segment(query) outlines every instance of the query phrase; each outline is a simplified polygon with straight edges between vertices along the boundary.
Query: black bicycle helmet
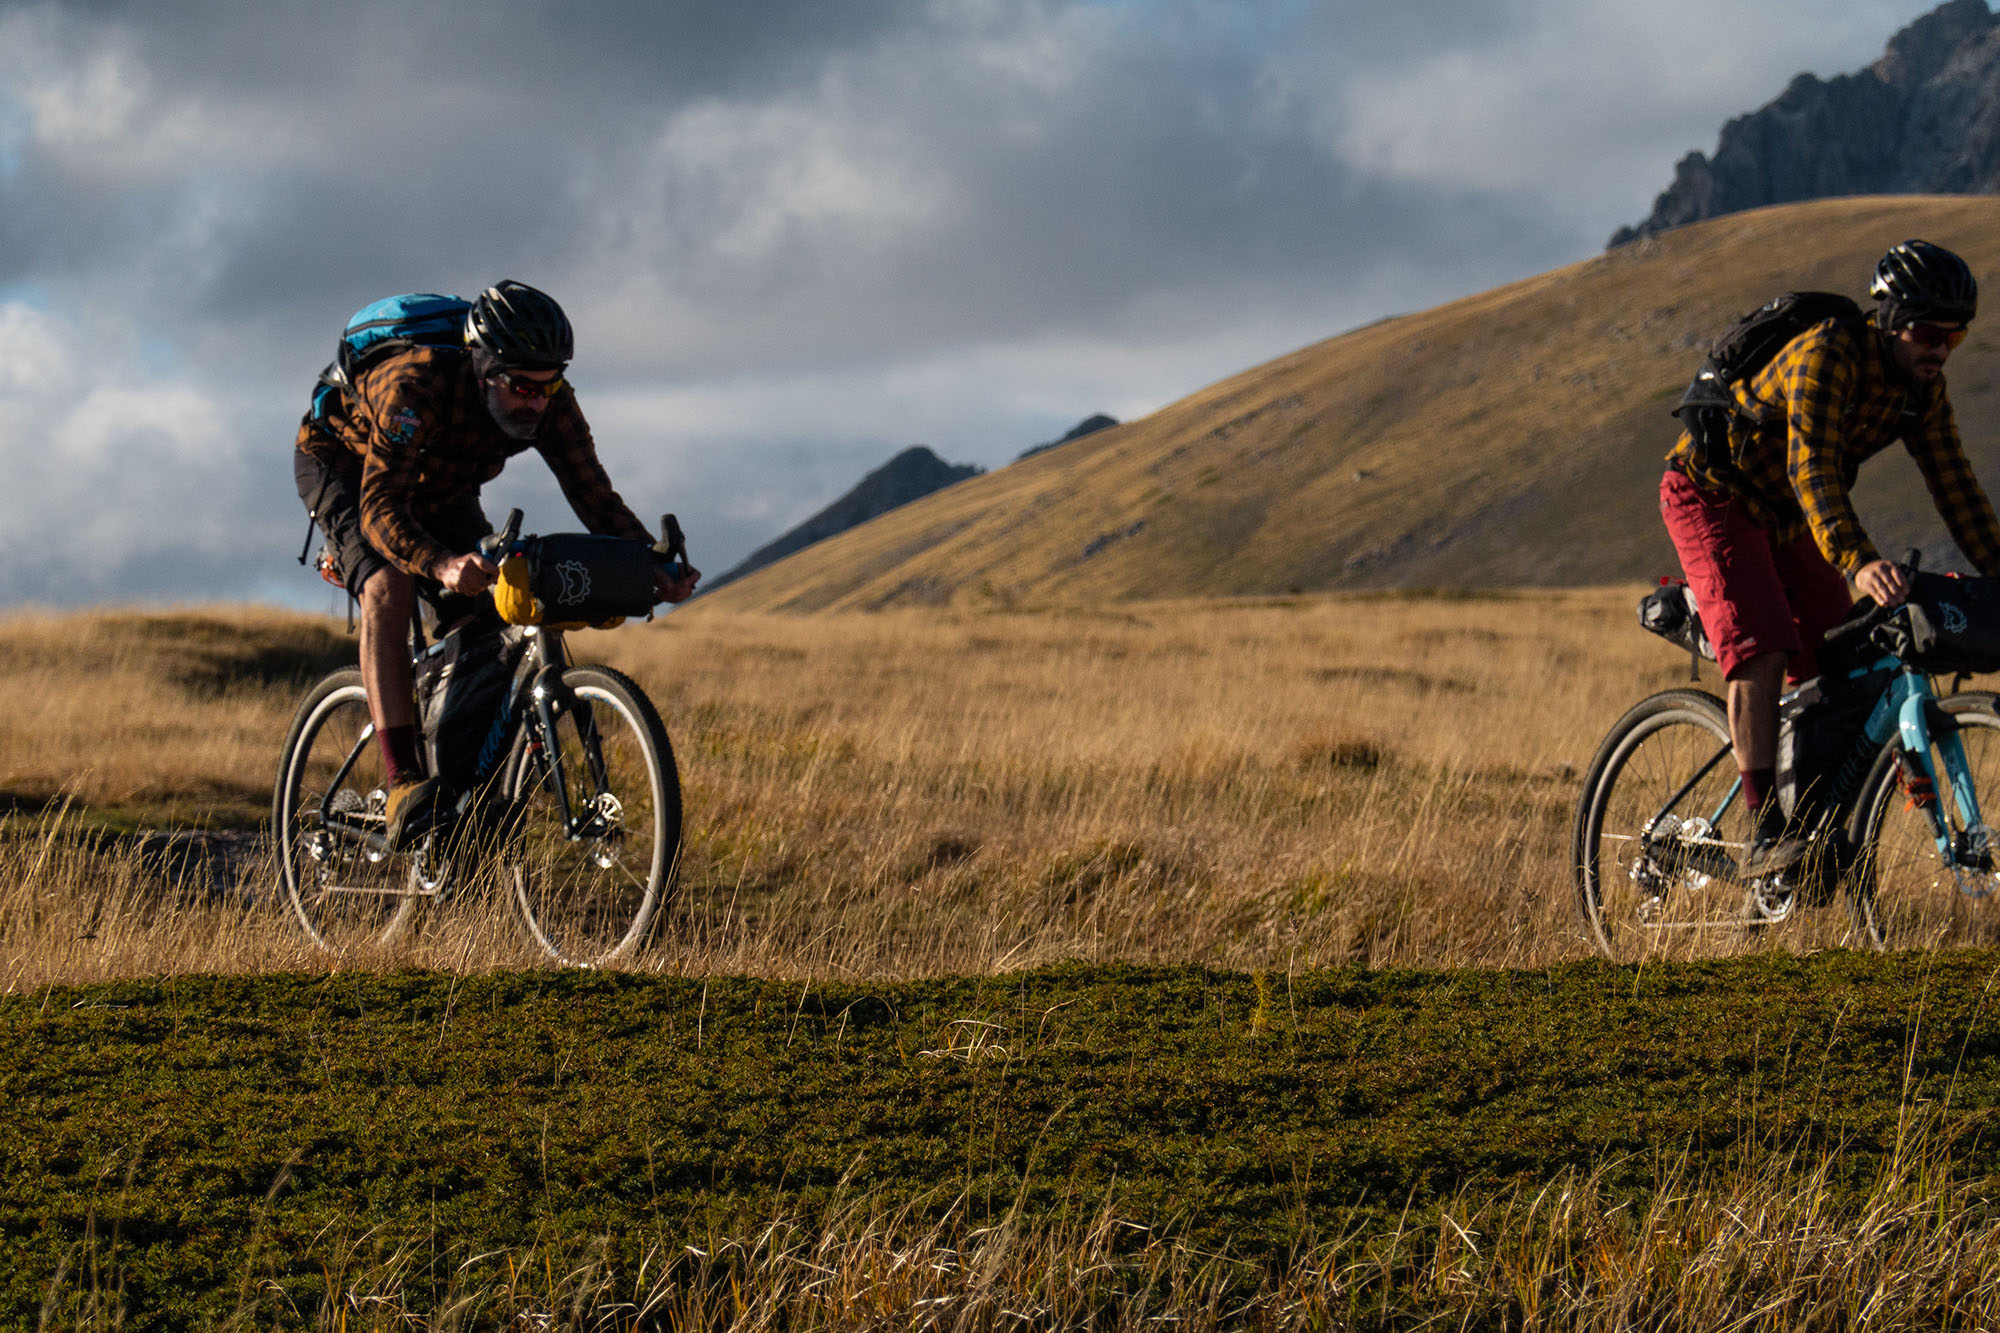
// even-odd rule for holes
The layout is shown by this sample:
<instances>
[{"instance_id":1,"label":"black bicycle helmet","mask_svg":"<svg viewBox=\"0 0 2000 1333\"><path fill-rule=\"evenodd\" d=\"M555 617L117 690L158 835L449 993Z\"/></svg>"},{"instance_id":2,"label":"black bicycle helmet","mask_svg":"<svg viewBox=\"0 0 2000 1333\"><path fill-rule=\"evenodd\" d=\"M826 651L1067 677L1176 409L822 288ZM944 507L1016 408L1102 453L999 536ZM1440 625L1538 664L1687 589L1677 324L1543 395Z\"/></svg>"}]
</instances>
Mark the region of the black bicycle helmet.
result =
<instances>
[{"instance_id":1,"label":"black bicycle helmet","mask_svg":"<svg viewBox=\"0 0 2000 1333\"><path fill-rule=\"evenodd\" d=\"M1967 264L1955 253L1921 239L1910 239L1890 249L1877 264L1869 292L1879 302L1878 325L1885 330L1894 330L1914 321L1968 324L1977 310L1977 284Z\"/></svg>"},{"instance_id":2,"label":"black bicycle helmet","mask_svg":"<svg viewBox=\"0 0 2000 1333\"><path fill-rule=\"evenodd\" d=\"M574 348L572 326L558 303L542 291L508 279L485 290L473 303L466 317L465 338L467 346L488 354L498 366L508 369L562 369L572 358Z\"/></svg>"}]
</instances>

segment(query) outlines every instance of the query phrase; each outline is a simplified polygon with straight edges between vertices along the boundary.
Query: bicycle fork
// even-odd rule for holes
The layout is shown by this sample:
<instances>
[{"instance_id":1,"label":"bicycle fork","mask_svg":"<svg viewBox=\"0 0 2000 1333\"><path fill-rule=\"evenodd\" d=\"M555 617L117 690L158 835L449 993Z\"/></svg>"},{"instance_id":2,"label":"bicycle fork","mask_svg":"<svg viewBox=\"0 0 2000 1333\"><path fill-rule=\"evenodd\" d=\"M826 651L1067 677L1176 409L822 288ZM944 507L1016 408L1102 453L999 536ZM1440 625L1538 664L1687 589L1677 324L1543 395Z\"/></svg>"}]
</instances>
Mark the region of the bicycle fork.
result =
<instances>
[{"instance_id":1,"label":"bicycle fork","mask_svg":"<svg viewBox=\"0 0 2000 1333\"><path fill-rule=\"evenodd\" d=\"M1984 821L1959 728L1937 708L1927 684L1913 681L1914 673L1906 670L1893 695L1878 706L1878 714L1893 706L1902 785L1909 800L1928 820L1940 862L1952 875L1960 892L1969 897L1984 898L1993 892L1995 832ZM1933 749L1942 761L1943 781L1932 756ZM1954 830L1950 814L1956 811L1958 828ZM1871 717L1869 731L1875 734L1877 721ZM1933 729L1932 714L1943 724Z\"/></svg>"},{"instance_id":2,"label":"bicycle fork","mask_svg":"<svg viewBox=\"0 0 2000 1333\"><path fill-rule=\"evenodd\" d=\"M562 812L567 839L572 842L604 837L612 830L613 812L604 808L604 795L608 791L607 776L593 714L562 681L562 665L553 663L538 672L529 691L540 737L531 736L528 743L540 746L542 775ZM565 712L575 720L577 736L595 792L583 795L581 808L572 798L562 756L557 718Z\"/></svg>"}]
</instances>

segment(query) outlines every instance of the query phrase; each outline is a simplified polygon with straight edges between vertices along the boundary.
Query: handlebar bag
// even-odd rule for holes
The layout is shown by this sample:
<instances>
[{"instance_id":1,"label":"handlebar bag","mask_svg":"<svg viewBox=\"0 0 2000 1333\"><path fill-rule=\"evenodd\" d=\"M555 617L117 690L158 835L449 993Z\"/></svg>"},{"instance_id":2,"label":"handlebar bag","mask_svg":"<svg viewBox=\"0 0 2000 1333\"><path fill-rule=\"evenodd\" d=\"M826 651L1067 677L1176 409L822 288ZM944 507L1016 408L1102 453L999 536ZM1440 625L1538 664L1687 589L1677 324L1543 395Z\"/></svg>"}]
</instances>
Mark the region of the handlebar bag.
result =
<instances>
[{"instance_id":1,"label":"handlebar bag","mask_svg":"<svg viewBox=\"0 0 2000 1333\"><path fill-rule=\"evenodd\" d=\"M1906 616L1889 621L1875 631L1876 642L1919 669L1936 673L1978 673L2000 671L2000 579L1959 577L1919 571L1912 574L1912 589Z\"/></svg>"},{"instance_id":2,"label":"handlebar bag","mask_svg":"<svg viewBox=\"0 0 2000 1333\"><path fill-rule=\"evenodd\" d=\"M654 607L657 558L650 544L631 539L583 534L551 534L523 539L500 562L500 577L494 588L495 606L503 620L520 625L541 625L569 629L591 626L609 628L627 617L646 617Z\"/></svg>"}]
</instances>

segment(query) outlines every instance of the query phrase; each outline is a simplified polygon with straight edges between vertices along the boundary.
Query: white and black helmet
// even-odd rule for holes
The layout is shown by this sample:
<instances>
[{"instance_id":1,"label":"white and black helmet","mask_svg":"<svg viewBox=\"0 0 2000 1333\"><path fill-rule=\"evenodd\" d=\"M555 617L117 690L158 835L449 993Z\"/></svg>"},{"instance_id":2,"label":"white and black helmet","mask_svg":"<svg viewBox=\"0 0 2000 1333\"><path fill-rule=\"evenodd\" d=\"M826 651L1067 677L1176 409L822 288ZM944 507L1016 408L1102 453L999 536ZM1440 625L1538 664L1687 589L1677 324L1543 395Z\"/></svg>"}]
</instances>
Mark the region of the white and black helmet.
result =
<instances>
[{"instance_id":1,"label":"white and black helmet","mask_svg":"<svg viewBox=\"0 0 2000 1333\"><path fill-rule=\"evenodd\" d=\"M487 354L497 366L509 369L562 369L573 357L574 344L571 325L559 304L544 292L509 279L486 289L472 304L465 321L465 345Z\"/></svg>"},{"instance_id":2,"label":"white and black helmet","mask_svg":"<svg viewBox=\"0 0 2000 1333\"><path fill-rule=\"evenodd\" d=\"M1878 327L1891 331L1916 321L1956 324L1970 323L1977 310L1977 284L1967 264L1955 253L1921 239L1910 239L1890 249L1877 264L1869 291L1878 303Z\"/></svg>"}]
</instances>

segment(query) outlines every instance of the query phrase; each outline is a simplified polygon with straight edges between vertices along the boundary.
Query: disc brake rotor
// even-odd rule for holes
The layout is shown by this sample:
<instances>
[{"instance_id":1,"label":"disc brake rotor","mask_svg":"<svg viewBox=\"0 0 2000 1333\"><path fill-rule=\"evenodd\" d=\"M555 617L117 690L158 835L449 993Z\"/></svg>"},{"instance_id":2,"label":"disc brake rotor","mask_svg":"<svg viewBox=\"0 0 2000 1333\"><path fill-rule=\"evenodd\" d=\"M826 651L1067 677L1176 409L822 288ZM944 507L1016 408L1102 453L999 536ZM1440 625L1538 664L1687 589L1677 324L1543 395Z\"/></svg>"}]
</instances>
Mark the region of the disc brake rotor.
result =
<instances>
[{"instance_id":1,"label":"disc brake rotor","mask_svg":"<svg viewBox=\"0 0 2000 1333\"><path fill-rule=\"evenodd\" d=\"M1970 898L1981 899L1991 896L2000 884L2000 870L1995 870L1996 851L2000 851L2000 834L1991 826L1983 823L1971 826L1955 836L1952 872L1959 892Z\"/></svg>"}]
</instances>

